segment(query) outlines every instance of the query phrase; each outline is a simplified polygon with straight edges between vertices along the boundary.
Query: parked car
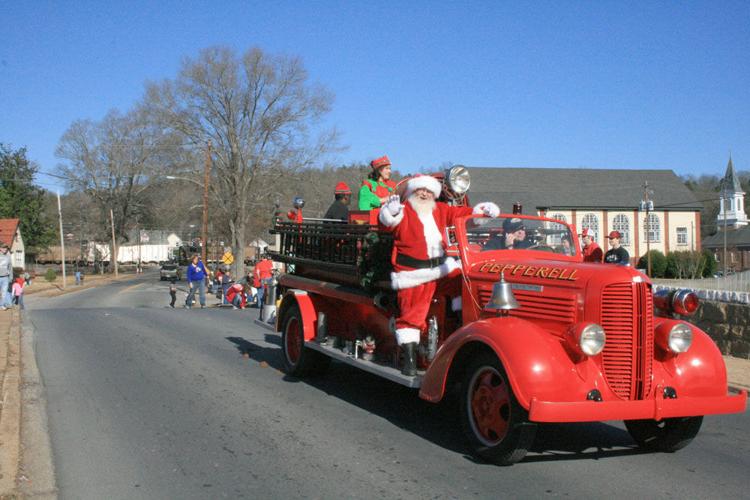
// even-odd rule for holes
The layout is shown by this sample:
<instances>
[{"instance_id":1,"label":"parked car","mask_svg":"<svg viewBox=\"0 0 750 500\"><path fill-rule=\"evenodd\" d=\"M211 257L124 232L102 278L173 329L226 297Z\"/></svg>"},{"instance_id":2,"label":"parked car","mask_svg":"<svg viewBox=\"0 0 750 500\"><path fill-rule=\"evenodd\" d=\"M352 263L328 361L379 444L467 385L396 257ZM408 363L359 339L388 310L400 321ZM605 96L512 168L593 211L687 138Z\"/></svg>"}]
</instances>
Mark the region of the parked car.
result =
<instances>
[{"instance_id":1,"label":"parked car","mask_svg":"<svg viewBox=\"0 0 750 500\"><path fill-rule=\"evenodd\" d=\"M181 267L177 264L163 264L160 269L160 280L181 280L182 272Z\"/></svg>"}]
</instances>

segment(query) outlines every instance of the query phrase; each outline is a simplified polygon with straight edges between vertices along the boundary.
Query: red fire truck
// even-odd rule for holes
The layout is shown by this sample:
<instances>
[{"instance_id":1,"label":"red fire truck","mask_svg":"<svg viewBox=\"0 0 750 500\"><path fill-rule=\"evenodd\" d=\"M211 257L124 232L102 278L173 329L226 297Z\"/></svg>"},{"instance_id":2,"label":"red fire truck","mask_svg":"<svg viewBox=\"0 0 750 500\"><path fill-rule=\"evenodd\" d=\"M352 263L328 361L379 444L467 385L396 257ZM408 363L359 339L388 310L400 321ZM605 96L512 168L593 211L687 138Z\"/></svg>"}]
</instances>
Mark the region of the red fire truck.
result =
<instances>
[{"instance_id":1,"label":"red fire truck","mask_svg":"<svg viewBox=\"0 0 750 500\"><path fill-rule=\"evenodd\" d=\"M686 446L699 432L704 415L742 412L746 405L747 393L728 394L726 369L719 351L707 334L683 319L698 308L697 296L689 292L656 294L648 277L632 267L584 263L574 228L558 220L513 214L491 218L479 215L463 217L445 233L446 252L462 261L462 307L455 311L450 297L434 296L426 329L421 335L417 376L402 375L393 328L398 306L389 280L392 240L376 226L376 213L351 212L349 223L305 219L298 213L291 222L277 221L273 231L280 235L281 247L272 257L287 264L288 272L279 278L280 301L275 329L281 332L285 370L295 377L322 373L332 358L417 390L420 398L436 403L456 394L463 429L472 453L486 460L507 465L521 460L531 446L539 423L622 420L638 445L653 450L671 452ZM437 176L444 184L443 198L450 203L465 203L469 182L467 169L455 167ZM502 250L503 224L508 217L522 219L526 229L526 248Z\"/></svg>"}]
</instances>

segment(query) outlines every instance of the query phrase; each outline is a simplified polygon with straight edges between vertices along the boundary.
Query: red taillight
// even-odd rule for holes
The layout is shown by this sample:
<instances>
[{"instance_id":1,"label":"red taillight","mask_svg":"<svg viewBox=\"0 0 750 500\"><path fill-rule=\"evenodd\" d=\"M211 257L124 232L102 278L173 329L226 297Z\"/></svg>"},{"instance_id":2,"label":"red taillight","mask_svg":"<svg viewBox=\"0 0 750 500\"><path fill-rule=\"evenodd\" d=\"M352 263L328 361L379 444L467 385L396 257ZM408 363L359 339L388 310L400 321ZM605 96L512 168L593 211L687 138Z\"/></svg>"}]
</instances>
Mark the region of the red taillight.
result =
<instances>
[{"instance_id":1,"label":"red taillight","mask_svg":"<svg viewBox=\"0 0 750 500\"><path fill-rule=\"evenodd\" d=\"M673 310L678 314L684 316L689 316L695 313L699 305L699 298L694 292L686 290L679 290L673 295L672 304Z\"/></svg>"}]
</instances>

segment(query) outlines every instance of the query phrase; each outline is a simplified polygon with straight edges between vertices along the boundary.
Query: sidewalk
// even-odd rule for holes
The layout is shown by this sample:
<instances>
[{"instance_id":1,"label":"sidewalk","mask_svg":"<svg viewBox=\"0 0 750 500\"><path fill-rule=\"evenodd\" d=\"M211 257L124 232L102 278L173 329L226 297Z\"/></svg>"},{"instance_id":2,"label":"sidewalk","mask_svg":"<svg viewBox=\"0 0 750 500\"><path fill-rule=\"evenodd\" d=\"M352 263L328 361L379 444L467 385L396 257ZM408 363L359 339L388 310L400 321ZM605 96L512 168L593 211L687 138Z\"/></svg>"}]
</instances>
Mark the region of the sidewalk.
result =
<instances>
[{"instance_id":1,"label":"sidewalk","mask_svg":"<svg viewBox=\"0 0 750 500\"><path fill-rule=\"evenodd\" d=\"M724 360L726 365L727 371L728 383L730 388L736 390L740 390L742 389L750 391L750 360L728 356L724 356Z\"/></svg>"}]
</instances>

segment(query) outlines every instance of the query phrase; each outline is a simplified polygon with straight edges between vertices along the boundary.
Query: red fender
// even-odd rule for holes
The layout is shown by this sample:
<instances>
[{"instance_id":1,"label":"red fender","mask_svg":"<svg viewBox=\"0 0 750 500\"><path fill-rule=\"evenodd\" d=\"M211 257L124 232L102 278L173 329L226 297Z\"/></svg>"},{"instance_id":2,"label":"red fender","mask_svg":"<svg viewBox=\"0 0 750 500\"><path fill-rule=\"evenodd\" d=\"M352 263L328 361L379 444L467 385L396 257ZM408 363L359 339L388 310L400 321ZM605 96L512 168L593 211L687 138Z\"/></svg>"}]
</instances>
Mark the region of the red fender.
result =
<instances>
[{"instance_id":1,"label":"red fender","mask_svg":"<svg viewBox=\"0 0 750 500\"><path fill-rule=\"evenodd\" d=\"M316 336L317 320L317 315L311 298L306 292L298 290L289 290L285 295L279 308L279 311L276 330L280 332L284 326L278 322L284 315L287 309L295 303L298 305L302 317L303 333L305 341L313 340Z\"/></svg>"},{"instance_id":2,"label":"red fender","mask_svg":"<svg viewBox=\"0 0 750 500\"><path fill-rule=\"evenodd\" d=\"M456 355L469 342L481 342L495 352L504 367L515 395L521 405L528 410L532 396L547 400L584 400L587 391L596 386L607 387L605 383L598 374L596 369L586 371L592 379L588 385L584 383L574 363L563 346L562 340L528 321L514 317L498 317L473 322L452 334L438 352L422 380L419 397L431 402L439 402L444 394L449 371ZM594 364L589 358L580 364Z\"/></svg>"},{"instance_id":3,"label":"red fender","mask_svg":"<svg viewBox=\"0 0 750 500\"><path fill-rule=\"evenodd\" d=\"M676 389L678 397L704 397L725 396L727 389L727 378L726 367L720 351L713 340L704 332L697 327L684 321L666 319L657 323L656 330L663 328L668 329L677 323L689 324L693 332L693 340L690 349L685 353L675 355L662 353L660 349L656 347L654 369L654 382L653 387L662 386L670 386Z\"/></svg>"}]
</instances>

